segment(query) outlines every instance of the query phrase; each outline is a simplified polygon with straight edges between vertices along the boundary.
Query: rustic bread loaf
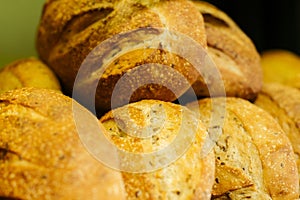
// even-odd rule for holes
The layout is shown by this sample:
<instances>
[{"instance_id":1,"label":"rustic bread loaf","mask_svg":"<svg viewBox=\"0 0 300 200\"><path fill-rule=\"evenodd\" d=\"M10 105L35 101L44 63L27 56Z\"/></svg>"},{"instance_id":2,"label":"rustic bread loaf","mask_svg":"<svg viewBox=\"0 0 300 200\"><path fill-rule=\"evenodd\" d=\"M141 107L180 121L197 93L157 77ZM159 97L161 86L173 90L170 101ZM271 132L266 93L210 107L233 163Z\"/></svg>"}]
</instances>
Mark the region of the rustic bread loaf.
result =
<instances>
[{"instance_id":1,"label":"rustic bread loaf","mask_svg":"<svg viewBox=\"0 0 300 200\"><path fill-rule=\"evenodd\" d=\"M262 89L255 102L255 104L271 114L277 121L281 126L284 131L290 140L292 144L296 159L299 173L300 175L300 113L300 92L298 89L290 87L291 86L286 86L280 83L265 83Z\"/></svg>"},{"instance_id":2,"label":"rustic bread loaf","mask_svg":"<svg viewBox=\"0 0 300 200\"><path fill-rule=\"evenodd\" d=\"M124 199L124 192L122 178L119 173L101 164L92 156L86 150L79 138L73 117L72 106L73 102L70 98L52 90L32 88L25 88L16 90L1 94L0 96L0 198L9 199L33 199L37 200L50 199L79 199L113 199L117 200Z\"/></svg>"},{"instance_id":3,"label":"rustic bread loaf","mask_svg":"<svg viewBox=\"0 0 300 200\"><path fill-rule=\"evenodd\" d=\"M253 100L261 89L262 83L262 71L260 63L260 56L251 40L238 26L228 15L216 7L204 1L193 1L198 10L200 11L203 16L205 24L205 29L207 37L208 54L220 72L224 84L226 96L240 97L243 98ZM209 92L206 86L211 87L214 83L206 83L201 77L193 84L193 88L198 96L213 96ZM215 96L224 95L222 94L212 94Z\"/></svg>"},{"instance_id":4,"label":"rustic bread loaf","mask_svg":"<svg viewBox=\"0 0 300 200\"><path fill-rule=\"evenodd\" d=\"M89 136L90 132L86 132L79 134L79 130L89 130L84 126L91 126L89 117L78 117L85 120L80 124L73 118L84 112L83 116L89 115L99 125L99 121L92 114L72 99L52 90L33 88L23 88L16 90L12 90L1 95L0 96L0 199L119 199L210 199L214 176L214 153L202 154L207 133L204 127L191 111L178 105L152 100L140 102L120 108L104 116L101 120L108 131L106 135L116 146L135 153L145 153L162 148L177 137L177 133L181 131L182 137L176 145L183 146L184 152L175 152L179 148L173 148L167 152L171 154L178 153L180 157L172 163L156 171L152 171L141 173L137 172L120 172L103 165L88 152L84 145L83 135ZM130 113L130 118L142 126L144 122L160 134L154 134L149 140L139 140L126 134L133 134L139 129L131 129L130 124L126 115L127 107ZM115 121L124 122L126 133L122 132ZM160 127L160 119L164 119L164 127ZM155 165L157 158L153 158L151 163ZM136 164L134 160L130 160L132 165ZM166 153L165 157L172 156ZM146 118L148 113L151 118ZM140 167L146 167L148 163ZM164 163L163 159L158 161ZM125 165L126 161L120 164Z\"/></svg>"},{"instance_id":5,"label":"rustic bread loaf","mask_svg":"<svg viewBox=\"0 0 300 200\"><path fill-rule=\"evenodd\" d=\"M216 142L216 146L214 148L216 160L216 170L215 181L212 194L214 199L298 199L299 180L296 163L291 143L278 123L267 112L247 101L239 98L226 98L226 111L225 120L222 129L223 133ZM212 114L216 108L214 106L224 102L224 98L217 98L211 99L207 98L196 102L191 103L187 106L193 110L199 109L201 114L199 118L208 126ZM207 127L209 130L213 127Z\"/></svg>"},{"instance_id":6,"label":"rustic bread loaf","mask_svg":"<svg viewBox=\"0 0 300 200\"><path fill-rule=\"evenodd\" d=\"M291 86L300 89L300 56L293 52L288 50L282 49L268 49L270 50L266 50L261 53L261 64L263 71L263 79L265 83L270 83L275 82Z\"/></svg>"},{"instance_id":7,"label":"rustic bread loaf","mask_svg":"<svg viewBox=\"0 0 300 200\"><path fill-rule=\"evenodd\" d=\"M57 77L51 69L40 60L34 57L19 59L8 64L1 68L0 73L0 93L6 92L6 91L23 87L36 87L40 88L53 89L59 91L61 90L61 87Z\"/></svg>"},{"instance_id":8,"label":"rustic bread loaf","mask_svg":"<svg viewBox=\"0 0 300 200\"><path fill-rule=\"evenodd\" d=\"M207 155L202 154L207 135L207 133L203 125L193 113L183 106L156 100L144 100L139 102L133 103L109 112L100 119L107 131L107 138L119 148L125 151L140 154L147 154L162 150L162 148L168 148L173 141L180 135L184 137L174 146L180 147L186 145L187 149L180 158L166 167L153 172L136 174L123 172L122 175L128 199L180 199L184 200L191 199L210 199L212 186L214 181L214 155L212 151ZM170 157L175 153L181 154L180 151L172 148L165 156ZM190 145L186 143L193 134L194 139ZM155 157L149 161L156 164ZM136 165L139 161L130 159ZM144 135L145 132L150 135ZM148 163L143 166L146 167Z\"/></svg>"},{"instance_id":9,"label":"rustic bread loaf","mask_svg":"<svg viewBox=\"0 0 300 200\"><path fill-rule=\"evenodd\" d=\"M48 0L44 7L38 31L37 44L37 49L41 58L51 66L61 80L66 94L71 95L74 82L81 65L85 61L85 66L92 66L92 69L88 68L84 70L86 80L79 81L80 89L77 96L80 103L85 103L86 96L96 97L96 109L103 112L111 109L111 98L114 87L120 78L126 73L137 82L126 83L125 94L132 92L131 100L125 98L122 90L118 95L119 105L142 99L158 99L168 101L174 101L178 95L183 94L197 78L196 70L186 58L172 53L172 47L164 44L171 34L161 29L184 35L206 48L206 38L202 16L190 1L184 0L157 0L149 1L129 0L109 1L111 0L93 2L86 0L77 1L73 0ZM162 41L155 47L148 48L147 46L135 50L135 44L141 44L148 39L152 35ZM99 61L99 56L108 56L111 50L115 51L109 58L114 60L106 65ZM147 71L138 67L150 63L164 65L163 70L153 66ZM115 39L104 48L99 48L92 52L95 47L112 38ZM117 43L124 39L132 43L132 49L126 49L123 44ZM88 94L94 89L89 89L94 82L98 83L96 95ZM146 77L150 83L139 85ZM129 34L136 30L138 39ZM183 82L179 76L184 76L188 83ZM90 54L94 55L89 59L85 58ZM173 38L173 44L179 41ZM175 88L176 92L167 87ZM115 38L119 34L126 34ZM134 67L135 72L131 71ZM105 71L101 72L104 67ZM137 32L142 29L142 32Z\"/></svg>"}]
</instances>

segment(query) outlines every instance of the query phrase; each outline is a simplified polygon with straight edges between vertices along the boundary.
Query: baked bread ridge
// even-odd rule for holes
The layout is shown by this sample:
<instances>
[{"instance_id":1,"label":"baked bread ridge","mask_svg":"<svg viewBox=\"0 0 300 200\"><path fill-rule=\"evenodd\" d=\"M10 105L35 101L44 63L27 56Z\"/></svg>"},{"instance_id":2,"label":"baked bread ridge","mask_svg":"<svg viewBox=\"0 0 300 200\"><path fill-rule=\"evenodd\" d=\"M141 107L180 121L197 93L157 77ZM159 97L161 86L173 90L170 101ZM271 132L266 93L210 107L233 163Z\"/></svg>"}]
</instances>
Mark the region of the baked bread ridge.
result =
<instances>
[{"instance_id":1,"label":"baked bread ridge","mask_svg":"<svg viewBox=\"0 0 300 200\"><path fill-rule=\"evenodd\" d=\"M16 90L12 90L1 95L0 96L0 197L4 198L29 199L96 199L123 199L124 191L122 179L120 173L104 166L88 153L78 137L77 131L74 121L72 110L73 101L72 99L52 90L33 88L23 88Z\"/></svg>"},{"instance_id":2,"label":"baked bread ridge","mask_svg":"<svg viewBox=\"0 0 300 200\"><path fill-rule=\"evenodd\" d=\"M299 139L300 131L300 92L298 89L278 83L265 83L259 95L254 103L272 115L276 121L280 124L287 136L290 140L292 144L296 159L298 168L298 173L300 176L300 137Z\"/></svg>"},{"instance_id":3,"label":"baked bread ridge","mask_svg":"<svg viewBox=\"0 0 300 200\"><path fill-rule=\"evenodd\" d=\"M210 199L211 195L211 191L214 179L214 155L212 151L206 156L202 157L200 153L203 147L207 133L201 122L185 107L172 103L155 100L143 100L138 102L132 103L109 112L102 117L100 121L107 130L107 138L114 144L122 150L135 153L149 153L160 150L170 144L179 133L180 129L185 130L180 134L186 134L183 140L191 134L186 131L196 131L194 140L184 154L174 162L165 167L149 173L134 173L122 172L122 174L128 199ZM130 134L140 134L136 132L138 124L144 128L149 125L148 130L154 130L158 128L159 132L144 138L139 138ZM133 124L128 120L128 116L132 120ZM185 141L180 141L182 146ZM173 152L178 151L174 149L169 153ZM135 162L131 158L129 162ZM173 156L169 154L165 156ZM153 159L153 163L157 162Z\"/></svg>"},{"instance_id":4,"label":"baked bread ridge","mask_svg":"<svg viewBox=\"0 0 300 200\"><path fill-rule=\"evenodd\" d=\"M205 29L207 37L208 54L215 63L220 72L221 75L224 82L226 96L238 97L250 100L254 100L257 94L261 90L262 84L262 71L260 63L260 56L254 44L251 40L228 15L218 8L208 2L200 1L193 1L193 2L203 16L205 24ZM193 88L198 96L211 96L205 87L203 91L203 81L201 78L193 84ZM216 95L214 96L219 96L224 94Z\"/></svg>"},{"instance_id":5,"label":"baked bread ridge","mask_svg":"<svg viewBox=\"0 0 300 200\"><path fill-rule=\"evenodd\" d=\"M88 1L83 1L79 3L74 0L61 0L57 1L50 1L45 5L39 28L37 40L37 47L40 57L55 71L62 83L65 93L69 95L72 93L73 85L75 78L82 63L89 53L98 45L119 34L138 29L147 29L164 28L172 32L179 33L185 35L206 48L206 37L202 15L197 10L192 3L186 0L182 0L138 1L134 0L128 1L123 0L115 1L103 1L93 4ZM114 69L107 79L106 78L100 79L96 96L96 107L104 112L110 110L110 99L113 88L122 75L132 68L149 63L163 64L166 68L170 67L170 71L174 69L179 70L191 85L197 78L196 69L188 62L180 57L180 55L168 54L165 45L161 50L159 46L145 55L143 50L139 51L134 58L124 58L125 63L119 63L116 67L114 63L110 63ZM160 100L171 101L176 99L174 95L163 87L155 87L151 84L143 88L137 93L142 96L135 100L140 100L144 98L144 94L149 98L156 98L155 94L160 94ZM180 93L184 92L189 88L185 85L179 86ZM173 72L168 74L164 74L168 79L172 80ZM99 63L97 68L103 67ZM106 105L97 105L99 102ZM174 83L166 83L166 85L171 85ZM74 9L70 10L74 3ZM100 77L94 77L95 81ZM104 52L97 52L101 55ZM105 93L105 95L98 94L99 93Z\"/></svg>"},{"instance_id":6,"label":"baked bread ridge","mask_svg":"<svg viewBox=\"0 0 300 200\"><path fill-rule=\"evenodd\" d=\"M223 133L217 142L215 147L216 167L216 178L213 190L213 198L218 199L239 199L243 198L264 199L298 199L299 180L296 163L291 143L280 126L269 113L249 102L240 98L228 97L226 100L226 113L225 122L223 128ZM198 108L201 114L200 119L207 125L210 118L212 107L212 99L207 98L202 100L188 104L187 107L193 110ZM221 98L214 98L214 103L225 100Z\"/></svg>"}]
</instances>

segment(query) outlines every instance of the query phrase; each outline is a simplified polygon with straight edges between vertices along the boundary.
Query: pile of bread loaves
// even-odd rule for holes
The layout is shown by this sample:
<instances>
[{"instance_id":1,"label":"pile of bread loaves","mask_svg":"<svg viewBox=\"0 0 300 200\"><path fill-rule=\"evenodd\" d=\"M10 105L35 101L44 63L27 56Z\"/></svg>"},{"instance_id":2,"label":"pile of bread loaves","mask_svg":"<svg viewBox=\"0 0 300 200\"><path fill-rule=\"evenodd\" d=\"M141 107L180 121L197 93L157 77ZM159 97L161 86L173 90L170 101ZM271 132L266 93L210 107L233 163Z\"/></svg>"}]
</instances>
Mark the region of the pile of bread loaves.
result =
<instances>
[{"instance_id":1,"label":"pile of bread loaves","mask_svg":"<svg viewBox=\"0 0 300 200\"><path fill-rule=\"evenodd\" d=\"M53 199L57 200L66 199L124 200L131 199L155 200L172 199L188 200L205 199L245 199L262 200L299 199L300 147L300 91L296 83L300 80L300 60L293 68L293 80L267 65L253 43L231 18L218 8L204 1L176 0L47 0L44 5L38 29L36 48L40 58L22 59L5 66L0 72L0 199Z\"/></svg>"}]
</instances>

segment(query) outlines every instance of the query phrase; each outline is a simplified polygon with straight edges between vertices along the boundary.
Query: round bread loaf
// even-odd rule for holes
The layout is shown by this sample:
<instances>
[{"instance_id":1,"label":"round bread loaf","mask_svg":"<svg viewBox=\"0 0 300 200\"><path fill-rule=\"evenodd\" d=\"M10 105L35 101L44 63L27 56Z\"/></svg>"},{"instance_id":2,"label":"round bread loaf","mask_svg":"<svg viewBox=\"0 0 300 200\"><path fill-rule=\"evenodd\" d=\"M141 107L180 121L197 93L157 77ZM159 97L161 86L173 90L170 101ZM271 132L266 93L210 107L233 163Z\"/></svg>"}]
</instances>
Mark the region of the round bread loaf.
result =
<instances>
[{"instance_id":1,"label":"round bread loaf","mask_svg":"<svg viewBox=\"0 0 300 200\"><path fill-rule=\"evenodd\" d=\"M261 89L262 83L262 71L260 63L260 56L251 40L238 26L229 16L215 6L203 1L192 1L203 16L205 24L205 29L207 37L208 54L214 62L221 74L223 82L225 88L226 96L239 97L246 99L253 100ZM193 85L193 89L198 96L212 96L207 88L213 83L207 83L200 77ZM214 96L219 96L218 94L214 94Z\"/></svg>"},{"instance_id":2,"label":"round bread loaf","mask_svg":"<svg viewBox=\"0 0 300 200\"><path fill-rule=\"evenodd\" d=\"M214 155L212 150L208 154L200 153L204 151L207 134L206 130L194 113L182 106L171 103L155 100L145 100L127 105L109 112L100 119L107 131L107 138L119 148L127 152L146 155L145 157L153 152L163 151L162 159L158 161L151 157L149 161L151 163L150 167L154 165L158 162L162 162L178 153L179 158L174 157L174 161L165 167L149 173L142 173L136 174L123 172L122 175L128 200L129 199L180 199L184 200L191 199L210 199L212 187L214 180ZM128 157L124 159L135 164L139 162ZM150 164L144 163L145 167Z\"/></svg>"},{"instance_id":3,"label":"round bread loaf","mask_svg":"<svg viewBox=\"0 0 300 200\"><path fill-rule=\"evenodd\" d=\"M300 89L300 56L297 54L291 51L283 49L268 49L270 50L266 50L261 53L261 66L262 64L264 82L266 83L270 83L275 82L291 86Z\"/></svg>"},{"instance_id":4,"label":"round bread loaf","mask_svg":"<svg viewBox=\"0 0 300 200\"><path fill-rule=\"evenodd\" d=\"M222 128L223 132L217 141L214 148L216 160L216 170L215 181L212 194L214 199L298 199L299 180L296 162L291 143L278 123L273 119L271 115L257 106L243 99L231 97L226 99L226 112L224 124ZM193 110L200 110L200 119L208 126L212 111L216 109L213 105L217 105L224 102L222 97L213 99L214 103L212 105L212 99L207 98L196 102L191 103L187 106ZM209 130L216 127L207 127Z\"/></svg>"},{"instance_id":5,"label":"round bread loaf","mask_svg":"<svg viewBox=\"0 0 300 200\"><path fill-rule=\"evenodd\" d=\"M30 88L22 88L24 89L12 90L0 96L0 199L33 199L38 200L55 199L59 200L72 199L76 200L89 199L99 200L100 199L113 199L117 200L124 199L124 195L123 182L120 173L104 166L86 151L79 138L76 126L74 122L72 109L73 104L81 106L64 95L53 90ZM85 124L90 123L86 120Z\"/></svg>"},{"instance_id":6,"label":"round bread loaf","mask_svg":"<svg viewBox=\"0 0 300 200\"><path fill-rule=\"evenodd\" d=\"M184 0L155 0L149 1L131 0L107 1L69 0L48 0L44 7L38 31L37 44L37 49L40 56L57 74L67 95L71 95L75 79L81 69L83 79L78 81L79 90L76 90L75 98L83 104L88 104L85 99L96 98L96 110L103 113L111 109L111 98L115 85L125 73L134 80L122 84L129 87L120 92L116 99L120 99L118 106L143 99L156 99L168 101L172 101L187 90L197 78L197 71L187 59L171 51L180 39L178 35L171 39L171 32L184 35L205 48L206 44L206 38L202 16L190 1ZM155 67L138 68L152 63L162 65L163 69ZM148 46L143 44L149 37L156 41L157 46L153 47L154 42L150 41ZM112 62L105 64L99 57ZM130 99L126 99L127 92L132 94ZM181 75L188 81L186 83L180 79ZM97 88L95 94L88 94ZM169 88L176 88L176 93ZM136 72L131 72L134 67ZM123 47L129 43L129 47ZM184 45L180 45L176 51ZM140 45L138 49L135 45ZM147 76L146 84L144 80ZM187 43L183 44L191 46Z\"/></svg>"},{"instance_id":7,"label":"round bread loaf","mask_svg":"<svg viewBox=\"0 0 300 200\"><path fill-rule=\"evenodd\" d=\"M40 60L34 57L26 58L17 60L4 66L0 71L0 93L2 93L12 89L15 89L25 87L36 87L40 88L53 89L61 92L61 87L58 79L51 69Z\"/></svg>"},{"instance_id":8,"label":"round bread loaf","mask_svg":"<svg viewBox=\"0 0 300 200\"><path fill-rule=\"evenodd\" d=\"M180 156L171 163L166 163L164 159L157 162L165 164L160 169L141 173L137 171L119 172L100 163L98 157L86 148L85 138L92 138L94 123L100 126L99 120L87 110L70 98L52 90L33 88L23 88L16 90L12 90L0 95L0 198L5 199L96 199L167 199L210 199L214 176L214 153L202 154L207 133L204 127L191 111L178 105L152 100L140 102L120 108L114 112L110 112L101 119L107 129L106 135L111 142L115 142L116 147L122 147L126 150L136 153L146 153L152 150L156 151L170 142L177 137L176 133L181 132L182 140L177 140L176 146L165 154L165 159L176 153ZM131 129L129 121L123 121L125 126L120 126L128 132L122 132L115 121L122 122L127 112L129 107L130 118L140 124L149 124L153 131L160 131L148 140L140 140L129 136L135 133L139 129ZM154 166L157 158L152 157L151 162L140 166L142 171L148 165ZM136 166L138 160L130 160L126 162L121 162L121 165L129 164ZM158 119L164 119L164 127L158 127L162 122ZM104 149L110 156L111 149ZM186 151L181 152L176 147ZM147 114L152 117L147 118Z\"/></svg>"},{"instance_id":9,"label":"round bread loaf","mask_svg":"<svg viewBox=\"0 0 300 200\"><path fill-rule=\"evenodd\" d=\"M296 159L299 173L300 175L300 92L298 89L283 85L280 83L265 83L262 89L255 102L256 105L262 108L271 114L277 121L281 126L285 133L286 133L292 144Z\"/></svg>"}]
</instances>

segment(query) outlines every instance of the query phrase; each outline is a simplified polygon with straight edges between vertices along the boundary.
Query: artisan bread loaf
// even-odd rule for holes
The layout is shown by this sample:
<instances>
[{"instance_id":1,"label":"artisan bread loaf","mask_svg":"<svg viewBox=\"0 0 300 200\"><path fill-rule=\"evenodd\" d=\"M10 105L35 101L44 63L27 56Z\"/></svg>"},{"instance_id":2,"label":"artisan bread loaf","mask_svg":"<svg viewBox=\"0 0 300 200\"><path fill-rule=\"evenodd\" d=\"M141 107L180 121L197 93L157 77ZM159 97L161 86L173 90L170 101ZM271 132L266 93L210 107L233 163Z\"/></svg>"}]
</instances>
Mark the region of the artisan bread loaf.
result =
<instances>
[{"instance_id":1,"label":"artisan bread loaf","mask_svg":"<svg viewBox=\"0 0 300 200\"><path fill-rule=\"evenodd\" d=\"M297 54L291 51L283 49L268 49L270 50L266 50L261 53L261 63L263 71L263 78L265 83L270 83L275 82L294 87L300 89L300 56Z\"/></svg>"},{"instance_id":2,"label":"artisan bread loaf","mask_svg":"<svg viewBox=\"0 0 300 200\"><path fill-rule=\"evenodd\" d=\"M191 199L210 199L212 186L214 181L214 155L212 151L207 154L200 154L205 151L204 149L207 133L205 128L195 115L185 107L171 103L155 100L145 100L127 105L109 112L100 119L107 131L107 138L119 148L125 151L137 154L142 154L146 155L155 152L166 150L162 160L158 162L162 162L176 153L181 156L172 163L161 169L148 173L140 173L136 174L123 172L122 175L128 200L129 199L180 199L184 200ZM179 149L173 148L166 151L175 140L174 146L181 148ZM134 165L138 165L138 160L128 160ZM157 162L154 157L150 161L154 166ZM189 142L191 136L195 138ZM179 153L187 147L186 151ZM181 138L177 143L176 138ZM145 163L144 167L150 164ZM145 131L150 135L145 135Z\"/></svg>"},{"instance_id":3,"label":"artisan bread loaf","mask_svg":"<svg viewBox=\"0 0 300 200\"><path fill-rule=\"evenodd\" d=\"M197 78L196 70L187 59L173 52L172 43L176 45L180 39L180 34L184 35L204 48L206 47L206 38L202 16L190 1L184 0L158 0L148 1L128 0L110 1L111 0L93 2L86 0L79 1L71 0L50 0L45 4L38 31L37 44L37 49L40 56L45 62L51 66L61 80L65 93L71 95L75 79L84 60L84 66L93 66L84 70L84 79L78 82L77 100L84 104L87 97L96 98L96 110L107 111L111 109L111 98L115 85L125 73L135 81L124 83L128 87L118 93L119 106L142 99L158 99L168 101L172 101L187 90ZM135 45L143 43L152 36L159 41L155 47L144 46L136 49ZM88 94L95 88L89 89L95 82L98 83L96 94ZM100 55L106 59L113 59L106 65L98 59ZM163 65L162 69L153 65L145 68L138 68L151 63ZM123 39L131 45L132 49L124 47ZM97 48L91 53L95 47L102 44L105 48ZM132 92L131 99L127 98L126 94ZM186 79L186 83L180 79L180 75ZM179 34L172 39L171 33ZM92 56L86 59L90 52ZM112 43L105 45L108 40ZM171 43L165 44L166 40ZM171 90L176 88L176 92ZM191 46L187 43L183 44ZM113 54L109 57L104 57Z\"/></svg>"},{"instance_id":4,"label":"artisan bread loaf","mask_svg":"<svg viewBox=\"0 0 300 200\"><path fill-rule=\"evenodd\" d=\"M0 71L0 93L2 93L12 89L15 89L25 87L36 87L40 88L53 89L61 92L61 87L58 79L52 70L44 63L40 60L34 57L30 57L16 60L4 66Z\"/></svg>"},{"instance_id":5,"label":"artisan bread loaf","mask_svg":"<svg viewBox=\"0 0 300 200\"><path fill-rule=\"evenodd\" d=\"M300 175L300 92L298 89L287 86L280 83L265 83L262 90L258 96L255 102L256 105L262 108L266 111L271 114L280 125L290 140L292 144L296 159L299 173Z\"/></svg>"},{"instance_id":6,"label":"artisan bread loaf","mask_svg":"<svg viewBox=\"0 0 300 200\"><path fill-rule=\"evenodd\" d=\"M0 199L34 199L38 200L47 199L55 199L59 200L66 199L98 199L124 199L124 192L122 178L118 172L104 166L88 153L79 138L73 116L72 105L76 103L68 97L53 90L32 88L25 88L3 93L0 97Z\"/></svg>"},{"instance_id":7,"label":"artisan bread loaf","mask_svg":"<svg viewBox=\"0 0 300 200\"><path fill-rule=\"evenodd\" d=\"M193 89L198 96L213 96L225 95L223 94L210 94L208 87L213 87L213 84L224 84L226 96L241 97L241 98L253 100L261 89L262 83L262 71L260 63L260 56L254 44L251 40L238 26L226 13L209 3L202 1L192 1L203 16L205 24L205 29L207 37L208 54L220 72L223 83L217 83L207 80L207 84L201 76L193 85Z\"/></svg>"},{"instance_id":8,"label":"artisan bread loaf","mask_svg":"<svg viewBox=\"0 0 300 200\"><path fill-rule=\"evenodd\" d=\"M216 170L215 181L212 193L214 199L298 199L299 180L296 163L291 143L278 123L267 112L247 101L239 98L228 98L226 99L221 98L205 99L191 103L187 106L193 110L200 110L200 119L207 125L208 131L215 127L209 127L212 113L217 112L217 105L222 104L226 101L226 112L223 125L221 125L223 133L216 142L216 146L214 148L216 160Z\"/></svg>"},{"instance_id":9,"label":"artisan bread loaf","mask_svg":"<svg viewBox=\"0 0 300 200\"><path fill-rule=\"evenodd\" d=\"M98 120L87 110L70 98L53 90L33 88L24 88L16 90L12 90L0 95L0 199L11 199L138 199L210 199L214 176L214 152L203 153L207 133L204 127L193 112L179 105L152 100L140 102L120 108L104 116L101 121L107 130L104 135L117 147L136 154L147 154L165 147L182 133L174 148L169 149L159 161L155 156L150 161L139 166L137 160L124 161L120 155L121 166L128 164L140 167L143 172L130 170L122 172L114 170L115 166L103 165L92 151L86 147L90 148L83 137L93 138L90 127L92 122L99 124ZM150 125L149 132L154 134L142 139L132 137L139 129L132 129L131 119L141 125ZM143 171L148 165L153 166L157 162L166 163L158 169ZM168 163L163 159L176 154L180 155L172 162ZM131 118L126 118L128 110ZM116 121L120 122L124 126L120 126ZM161 122L166 126L160 127ZM109 155L110 149L106 149ZM85 130L86 132L78 133Z\"/></svg>"}]
</instances>

